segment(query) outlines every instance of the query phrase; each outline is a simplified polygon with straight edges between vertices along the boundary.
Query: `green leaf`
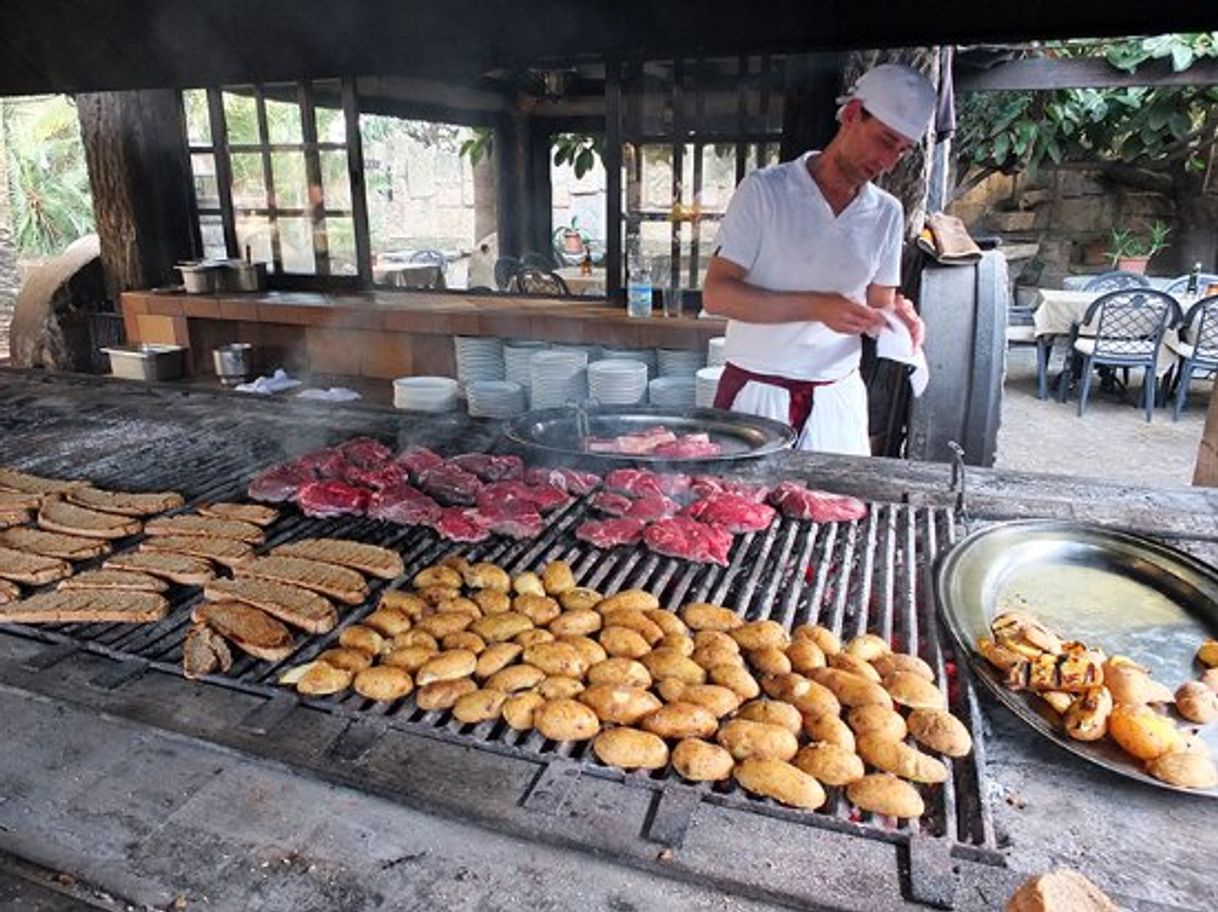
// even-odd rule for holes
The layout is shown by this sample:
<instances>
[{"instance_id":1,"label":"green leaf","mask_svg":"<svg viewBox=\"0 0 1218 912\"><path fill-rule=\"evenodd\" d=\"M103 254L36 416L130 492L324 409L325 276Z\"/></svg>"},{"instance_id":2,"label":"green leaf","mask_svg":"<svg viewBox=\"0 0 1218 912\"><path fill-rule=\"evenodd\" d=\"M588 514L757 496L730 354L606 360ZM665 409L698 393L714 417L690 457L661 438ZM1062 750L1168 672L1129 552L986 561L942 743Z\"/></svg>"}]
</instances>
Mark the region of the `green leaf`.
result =
<instances>
[{"instance_id":1,"label":"green leaf","mask_svg":"<svg viewBox=\"0 0 1218 912\"><path fill-rule=\"evenodd\" d=\"M1187 69L1192 63L1194 59L1194 54L1191 47L1179 45L1175 45L1171 49L1172 67L1175 72L1179 72Z\"/></svg>"},{"instance_id":2,"label":"green leaf","mask_svg":"<svg viewBox=\"0 0 1218 912\"><path fill-rule=\"evenodd\" d=\"M993 157L996 162L1001 163L1006 159L1011 147L1011 140L1010 135L1006 133L1001 133L996 139L994 143L994 148Z\"/></svg>"},{"instance_id":3,"label":"green leaf","mask_svg":"<svg viewBox=\"0 0 1218 912\"><path fill-rule=\"evenodd\" d=\"M576 178L580 178L594 167L595 159L592 150L588 147L579 152L575 159L574 167Z\"/></svg>"}]
</instances>

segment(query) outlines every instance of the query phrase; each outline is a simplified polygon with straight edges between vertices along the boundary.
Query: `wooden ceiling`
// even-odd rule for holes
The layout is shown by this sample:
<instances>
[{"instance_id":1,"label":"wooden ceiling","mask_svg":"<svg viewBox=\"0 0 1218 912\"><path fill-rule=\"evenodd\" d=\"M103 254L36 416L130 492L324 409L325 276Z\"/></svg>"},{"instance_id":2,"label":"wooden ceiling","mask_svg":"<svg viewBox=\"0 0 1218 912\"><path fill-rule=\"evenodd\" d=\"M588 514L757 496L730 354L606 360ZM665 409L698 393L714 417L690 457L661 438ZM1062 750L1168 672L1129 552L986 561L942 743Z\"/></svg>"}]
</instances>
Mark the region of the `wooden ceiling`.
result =
<instances>
[{"instance_id":1,"label":"wooden ceiling","mask_svg":"<svg viewBox=\"0 0 1218 912\"><path fill-rule=\"evenodd\" d=\"M1061 37L1094 37L1218 29L1218 4L1204 0L1157 0L1151 3L1122 3L1117 0L1008 0L998 3L957 0L924 3L881 0L698 0L569 0L562 2L516 0L5 0L0 6L0 95L251 83L337 75L370 75L439 78L450 84L474 85L487 70L604 59L656 59L675 55L806 52L832 49L1005 42Z\"/></svg>"}]
</instances>

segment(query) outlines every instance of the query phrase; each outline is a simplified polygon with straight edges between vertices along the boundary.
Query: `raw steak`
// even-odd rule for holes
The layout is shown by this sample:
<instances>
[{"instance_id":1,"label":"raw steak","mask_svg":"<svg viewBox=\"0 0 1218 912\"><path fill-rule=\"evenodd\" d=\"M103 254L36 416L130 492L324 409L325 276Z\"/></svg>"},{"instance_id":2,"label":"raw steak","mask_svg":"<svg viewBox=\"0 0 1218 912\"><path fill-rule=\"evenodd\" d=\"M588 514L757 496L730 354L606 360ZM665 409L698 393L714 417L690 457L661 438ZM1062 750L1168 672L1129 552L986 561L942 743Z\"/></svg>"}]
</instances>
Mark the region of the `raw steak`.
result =
<instances>
[{"instance_id":1,"label":"raw steak","mask_svg":"<svg viewBox=\"0 0 1218 912\"><path fill-rule=\"evenodd\" d=\"M766 485L708 475L698 475L693 477L690 490L694 494L700 498L705 498L715 494L730 493L760 503L764 502L772 490Z\"/></svg>"},{"instance_id":2,"label":"raw steak","mask_svg":"<svg viewBox=\"0 0 1218 912\"><path fill-rule=\"evenodd\" d=\"M394 461L406 468L412 480L417 481L423 471L441 466L444 462L443 458L426 447L416 446L410 446L396 457Z\"/></svg>"},{"instance_id":3,"label":"raw steak","mask_svg":"<svg viewBox=\"0 0 1218 912\"><path fill-rule=\"evenodd\" d=\"M586 451L596 453L616 453L628 455L648 455L661 445L674 442L679 438L673 432L662 426L657 426L637 433L621 435L611 438L587 438L586 443Z\"/></svg>"},{"instance_id":4,"label":"raw steak","mask_svg":"<svg viewBox=\"0 0 1218 912\"><path fill-rule=\"evenodd\" d=\"M540 535L545 526L545 522L541 514L534 512L524 512L506 513L495 515L488 515L479 510L483 518L489 525L490 531L516 539L532 539Z\"/></svg>"},{"instance_id":5,"label":"raw steak","mask_svg":"<svg viewBox=\"0 0 1218 912\"><path fill-rule=\"evenodd\" d=\"M680 514L702 522L721 527L734 534L739 534L763 530L768 527L774 518L776 512L773 507L731 493L722 493L701 499L686 507Z\"/></svg>"},{"instance_id":6,"label":"raw steak","mask_svg":"<svg viewBox=\"0 0 1218 912\"><path fill-rule=\"evenodd\" d=\"M296 502L304 514L315 517L325 517L365 512L369 502L369 492L340 481L331 480L313 482L301 487L296 497Z\"/></svg>"},{"instance_id":7,"label":"raw steak","mask_svg":"<svg viewBox=\"0 0 1218 912\"><path fill-rule=\"evenodd\" d=\"M633 501L626 496L603 492L595 497L592 506L612 516L621 517L644 521L652 521L676 515L680 509L679 504L664 495L649 495Z\"/></svg>"},{"instance_id":8,"label":"raw steak","mask_svg":"<svg viewBox=\"0 0 1218 912\"><path fill-rule=\"evenodd\" d=\"M345 442L338 448L344 458L347 462L362 468L374 468L389 460L393 454L391 449L379 441L369 437L357 437Z\"/></svg>"},{"instance_id":9,"label":"raw steak","mask_svg":"<svg viewBox=\"0 0 1218 912\"><path fill-rule=\"evenodd\" d=\"M645 522L634 519L615 518L602 521L585 521L574 532L576 538L600 548L610 548L622 545L633 545L642 539Z\"/></svg>"},{"instance_id":10,"label":"raw steak","mask_svg":"<svg viewBox=\"0 0 1218 912\"><path fill-rule=\"evenodd\" d=\"M316 479L322 480L342 477L347 467L346 461L338 448L329 448L312 452L298 458L295 462L297 466L312 472Z\"/></svg>"},{"instance_id":11,"label":"raw steak","mask_svg":"<svg viewBox=\"0 0 1218 912\"><path fill-rule=\"evenodd\" d=\"M379 490L372 494L367 511L370 517L403 525L415 526L419 525L430 526L440 518L441 508L435 500L412 486L404 483L393 487Z\"/></svg>"},{"instance_id":12,"label":"raw steak","mask_svg":"<svg viewBox=\"0 0 1218 912\"><path fill-rule=\"evenodd\" d=\"M392 462L383 462L365 465L349 462L345 468L343 479L353 485L378 490L395 487L408 481L406 469L399 464Z\"/></svg>"},{"instance_id":13,"label":"raw steak","mask_svg":"<svg viewBox=\"0 0 1218 912\"><path fill-rule=\"evenodd\" d=\"M629 510L633 501L628 497L622 494L605 491L596 495L591 502L592 508L613 516L622 516Z\"/></svg>"},{"instance_id":14,"label":"raw steak","mask_svg":"<svg viewBox=\"0 0 1218 912\"><path fill-rule=\"evenodd\" d=\"M480 453L465 453L449 459L449 463L475 475L483 482L489 483L507 480L517 480L523 478L524 466L520 457L515 455L495 455Z\"/></svg>"},{"instance_id":15,"label":"raw steak","mask_svg":"<svg viewBox=\"0 0 1218 912\"><path fill-rule=\"evenodd\" d=\"M490 537L489 522L475 509L456 507L447 507L442 510L440 516L433 527L441 536L451 541L464 542L478 542Z\"/></svg>"},{"instance_id":16,"label":"raw steak","mask_svg":"<svg viewBox=\"0 0 1218 912\"><path fill-rule=\"evenodd\" d=\"M525 478L526 483L532 486L547 486L559 488L574 496L582 496L601 486L601 479L599 475L566 468L531 468L526 471Z\"/></svg>"},{"instance_id":17,"label":"raw steak","mask_svg":"<svg viewBox=\"0 0 1218 912\"><path fill-rule=\"evenodd\" d=\"M433 497L442 504L471 506L475 504L483 485L476 476L454 465L444 464L422 471L418 478L418 487L425 493Z\"/></svg>"},{"instance_id":18,"label":"raw steak","mask_svg":"<svg viewBox=\"0 0 1218 912\"><path fill-rule=\"evenodd\" d=\"M248 495L251 499L267 502L285 502L294 499L299 489L315 480L313 473L309 470L294 463L289 463L274 466L257 475L250 483L247 490Z\"/></svg>"},{"instance_id":19,"label":"raw steak","mask_svg":"<svg viewBox=\"0 0 1218 912\"><path fill-rule=\"evenodd\" d=\"M719 444L713 443L705 433L687 435L671 442L660 444L651 451L653 455L676 459L689 459L712 458L721 455L722 448Z\"/></svg>"},{"instance_id":20,"label":"raw steak","mask_svg":"<svg viewBox=\"0 0 1218 912\"><path fill-rule=\"evenodd\" d=\"M866 516L867 506L857 498L809 489L795 482L786 481L779 484L769 496L769 502L790 518L813 521L817 523L856 520Z\"/></svg>"},{"instance_id":21,"label":"raw steak","mask_svg":"<svg viewBox=\"0 0 1218 912\"><path fill-rule=\"evenodd\" d=\"M566 492L559 488L551 486L531 486L519 481L505 481L487 485L478 494L478 506L484 512L501 513L506 509L515 513L524 512L548 513L564 506L572 499Z\"/></svg>"},{"instance_id":22,"label":"raw steak","mask_svg":"<svg viewBox=\"0 0 1218 912\"><path fill-rule=\"evenodd\" d=\"M690 481L688 476L678 473L670 473L662 475L646 470L625 468L612 471L605 477L605 486L610 490L636 497L667 495L674 496L680 495L689 489Z\"/></svg>"},{"instance_id":23,"label":"raw steak","mask_svg":"<svg viewBox=\"0 0 1218 912\"><path fill-rule=\"evenodd\" d=\"M723 529L707 525L686 517L674 517L649 524L643 534L644 540L649 549L660 554L696 562L711 562L726 566L733 539L731 533Z\"/></svg>"}]
</instances>

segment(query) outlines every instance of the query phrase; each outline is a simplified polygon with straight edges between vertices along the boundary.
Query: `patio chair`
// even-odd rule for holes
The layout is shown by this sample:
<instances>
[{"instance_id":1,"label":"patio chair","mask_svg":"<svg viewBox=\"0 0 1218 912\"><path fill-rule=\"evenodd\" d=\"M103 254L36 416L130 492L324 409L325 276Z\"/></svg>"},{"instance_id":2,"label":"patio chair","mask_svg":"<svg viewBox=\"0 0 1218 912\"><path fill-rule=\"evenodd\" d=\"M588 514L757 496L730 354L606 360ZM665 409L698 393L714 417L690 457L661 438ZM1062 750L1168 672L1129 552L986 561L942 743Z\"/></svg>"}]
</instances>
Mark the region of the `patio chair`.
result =
<instances>
[{"instance_id":1,"label":"patio chair","mask_svg":"<svg viewBox=\"0 0 1218 912\"><path fill-rule=\"evenodd\" d=\"M570 296L570 291L562 277L551 271L536 269L525 265L513 276L511 289L519 293L560 296Z\"/></svg>"},{"instance_id":2,"label":"patio chair","mask_svg":"<svg viewBox=\"0 0 1218 912\"><path fill-rule=\"evenodd\" d=\"M1123 271L1110 271L1096 276L1088 281L1083 287L1083 291L1111 292L1130 288L1149 287L1151 283L1144 275Z\"/></svg>"},{"instance_id":3,"label":"patio chair","mask_svg":"<svg viewBox=\"0 0 1218 912\"><path fill-rule=\"evenodd\" d=\"M1082 361L1081 383L1078 416L1084 414L1090 391L1093 369L1101 365L1128 369L1141 367L1145 370L1142 395L1147 421L1151 421L1156 400L1158 352L1165 330L1180 320L1179 306L1171 295L1150 289L1138 288L1110 292L1102 295L1090 304L1080 324L1076 324L1071 336L1071 349ZM1081 326L1096 325L1095 336L1080 336Z\"/></svg>"},{"instance_id":4,"label":"patio chair","mask_svg":"<svg viewBox=\"0 0 1218 912\"><path fill-rule=\"evenodd\" d=\"M1189 284L1190 276L1187 274L1175 278L1162 289L1169 294L1176 295L1185 292ZM1207 287L1214 284L1218 284L1218 274L1199 273L1197 286L1200 292L1204 293Z\"/></svg>"},{"instance_id":5,"label":"patio chair","mask_svg":"<svg viewBox=\"0 0 1218 912\"><path fill-rule=\"evenodd\" d=\"M524 266L546 271L550 271L563 264L556 262L555 257L545 254L532 251L526 251L521 258L521 261Z\"/></svg>"},{"instance_id":6,"label":"patio chair","mask_svg":"<svg viewBox=\"0 0 1218 912\"><path fill-rule=\"evenodd\" d=\"M495 282L497 287L501 291L506 291L510 289L513 279L523 265L520 259L512 256L501 256L496 261L493 268Z\"/></svg>"},{"instance_id":7,"label":"patio chair","mask_svg":"<svg viewBox=\"0 0 1218 912\"><path fill-rule=\"evenodd\" d=\"M1211 372L1218 371L1218 295L1200 299L1190 308L1181 325L1181 339L1171 346L1179 358L1176 368L1173 419L1177 421L1186 404L1191 379L1194 371ZM1186 342L1182 332L1191 329L1193 342Z\"/></svg>"}]
</instances>

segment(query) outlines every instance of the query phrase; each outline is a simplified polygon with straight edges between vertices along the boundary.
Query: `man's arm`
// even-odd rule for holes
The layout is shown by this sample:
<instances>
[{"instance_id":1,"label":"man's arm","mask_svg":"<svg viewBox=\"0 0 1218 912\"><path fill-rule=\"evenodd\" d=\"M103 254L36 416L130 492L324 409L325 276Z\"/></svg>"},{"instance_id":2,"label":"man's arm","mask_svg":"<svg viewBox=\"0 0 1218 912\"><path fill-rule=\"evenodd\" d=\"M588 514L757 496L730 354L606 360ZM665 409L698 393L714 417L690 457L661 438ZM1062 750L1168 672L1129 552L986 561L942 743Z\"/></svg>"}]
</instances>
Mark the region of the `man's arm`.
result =
<instances>
[{"instance_id":1,"label":"man's arm","mask_svg":"<svg viewBox=\"0 0 1218 912\"><path fill-rule=\"evenodd\" d=\"M920 347L924 339L925 333L924 323L914 309L911 301L898 293L895 287L872 284L867 287L867 302L870 307L882 310L891 310L906 325L910 332L914 349Z\"/></svg>"},{"instance_id":2,"label":"man's arm","mask_svg":"<svg viewBox=\"0 0 1218 912\"><path fill-rule=\"evenodd\" d=\"M882 318L871 308L835 293L815 292L777 292L760 288L745 281L746 269L720 256L713 256L703 284L703 304L709 313L746 323L774 323L808 321L821 322L839 333L858 334L878 330L883 324Z\"/></svg>"}]
</instances>

